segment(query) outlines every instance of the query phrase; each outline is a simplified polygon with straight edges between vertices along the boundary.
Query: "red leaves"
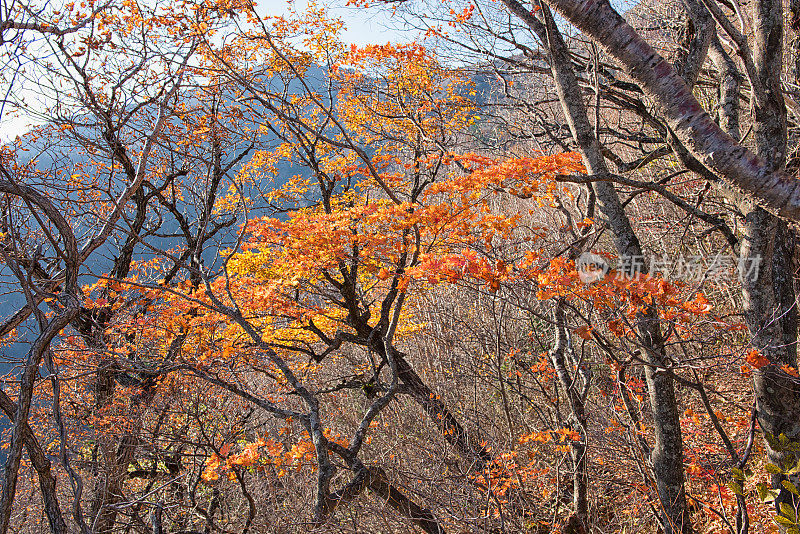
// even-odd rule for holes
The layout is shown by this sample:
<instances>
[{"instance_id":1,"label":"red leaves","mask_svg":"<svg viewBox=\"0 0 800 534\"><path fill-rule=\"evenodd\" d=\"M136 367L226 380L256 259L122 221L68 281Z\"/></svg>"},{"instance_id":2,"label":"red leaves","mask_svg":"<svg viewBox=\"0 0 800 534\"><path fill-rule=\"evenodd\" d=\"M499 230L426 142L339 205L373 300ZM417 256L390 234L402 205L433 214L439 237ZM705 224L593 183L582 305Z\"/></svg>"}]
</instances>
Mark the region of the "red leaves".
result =
<instances>
[{"instance_id":1,"label":"red leaves","mask_svg":"<svg viewBox=\"0 0 800 534\"><path fill-rule=\"evenodd\" d=\"M591 334L592 330L592 328L588 326L584 325L576 329L575 332L579 337L585 340L589 340L592 336Z\"/></svg>"},{"instance_id":2,"label":"red leaves","mask_svg":"<svg viewBox=\"0 0 800 534\"><path fill-rule=\"evenodd\" d=\"M756 349L751 349L747 354L745 359L749 365L756 369L759 369L766 366L770 364L770 361Z\"/></svg>"}]
</instances>

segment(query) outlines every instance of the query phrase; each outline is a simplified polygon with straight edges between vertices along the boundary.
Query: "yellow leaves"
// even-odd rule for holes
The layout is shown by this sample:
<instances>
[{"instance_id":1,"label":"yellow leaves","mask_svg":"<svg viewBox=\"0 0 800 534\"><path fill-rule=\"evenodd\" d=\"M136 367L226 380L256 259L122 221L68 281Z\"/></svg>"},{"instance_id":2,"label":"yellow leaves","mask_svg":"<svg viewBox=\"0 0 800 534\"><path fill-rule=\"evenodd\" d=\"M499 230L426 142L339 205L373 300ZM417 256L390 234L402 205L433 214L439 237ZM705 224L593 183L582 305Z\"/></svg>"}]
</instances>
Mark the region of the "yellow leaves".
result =
<instances>
[{"instance_id":1,"label":"yellow leaves","mask_svg":"<svg viewBox=\"0 0 800 534\"><path fill-rule=\"evenodd\" d=\"M367 143L378 141L382 146L389 145L398 153L401 146L416 146L423 153L440 153L440 143L450 144L448 133L462 131L471 123L474 114L472 102L460 95L468 93L471 82L464 73L441 66L431 52L418 43L402 44L388 44L383 45L352 46L332 73L342 86L338 114L352 132ZM363 91L362 72L378 83L374 91ZM397 162L408 169L424 163L422 159Z\"/></svg>"}]
</instances>

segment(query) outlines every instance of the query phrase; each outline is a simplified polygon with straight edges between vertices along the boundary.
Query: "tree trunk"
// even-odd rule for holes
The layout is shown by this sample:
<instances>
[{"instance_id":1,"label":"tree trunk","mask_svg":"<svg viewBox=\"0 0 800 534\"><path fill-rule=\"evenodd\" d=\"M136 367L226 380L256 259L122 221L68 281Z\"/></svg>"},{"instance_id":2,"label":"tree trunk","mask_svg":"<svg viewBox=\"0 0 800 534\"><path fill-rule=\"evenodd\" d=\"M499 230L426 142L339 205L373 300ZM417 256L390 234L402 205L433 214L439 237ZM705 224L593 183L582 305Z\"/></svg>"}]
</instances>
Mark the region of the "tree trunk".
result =
<instances>
[{"instance_id":1,"label":"tree trunk","mask_svg":"<svg viewBox=\"0 0 800 534\"><path fill-rule=\"evenodd\" d=\"M408 363L403 353L396 351L394 357L397 364L398 376L403 385L403 391L413 398L423 409L430 419L438 428L444 439L454 447L461 457L470 462L469 470L474 472L484 470L492 459L491 454L481 445L479 440L472 436L459 422L446 406Z\"/></svg>"},{"instance_id":2,"label":"tree trunk","mask_svg":"<svg viewBox=\"0 0 800 534\"><path fill-rule=\"evenodd\" d=\"M646 381L654 418L655 440L651 457L662 514L661 520L666 533L688 533L692 530L686 503L684 484L682 438L679 420L679 412L674 390L674 381L668 373L657 371L664 366L665 355L656 310L650 309L639 318L638 334L649 364L646 368ZM590 123L580 87L574 74L568 49L546 6L542 5L544 25L516 0L503 0L504 4L531 28L547 46L551 68L561 104L576 143L589 173L596 176L609 176L609 172ZM642 257L641 246L612 182L598 181L593 184L600 209L612 231L618 256L623 264L636 265L632 260ZM687 70L698 69L694 62L686 60Z\"/></svg>"},{"instance_id":3,"label":"tree trunk","mask_svg":"<svg viewBox=\"0 0 800 534\"><path fill-rule=\"evenodd\" d=\"M725 50L716 33L712 39L709 56L719 71L719 88L718 93L719 101L718 114L720 127L735 140L741 138L739 116L739 98L740 76L735 62Z\"/></svg>"},{"instance_id":4,"label":"tree trunk","mask_svg":"<svg viewBox=\"0 0 800 534\"><path fill-rule=\"evenodd\" d=\"M579 380L570 374L567 362L568 343L566 325L566 316L563 299L559 299L554 309L555 343L550 352L550 360L567 397L571 412L570 422L573 430L580 434L580 439L570 441L570 452L573 468L573 500L576 516L584 531L588 530L589 520L588 493L589 482L586 457L588 434L588 423L585 411L584 395L578 391ZM589 383L583 383L584 392L588 390Z\"/></svg>"},{"instance_id":5,"label":"tree trunk","mask_svg":"<svg viewBox=\"0 0 800 534\"><path fill-rule=\"evenodd\" d=\"M794 379L779 368L784 364L797 366L797 317L794 287L794 234L785 223L757 206L745 212L745 239L741 253L741 261L744 268L743 285L745 316L750 332L752 345L770 360L771 364L753 373L758 421L764 431L775 436L782 434L793 440L800 439L800 388ZM787 117L781 86L783 46L783 12L781 0L757 0L752 7L755 24L753 61L758 78L767 98L753 104L754 122L753 127L758 155L765 160L770 170L782 170L785 164L787 152ZM766 446L770 461L780 466L793 454L787 451L773 449L768 442ZM772 481L775 488L781 490L777 503L791 501L791 495L780 483L783 477L775 474Z\"/></svg>"},{"instance_id":6,"label":"tree trunk","mask_svg":"<svg viewBox=\"0 0 800 534\"><path fill-rule=\"evenodd\" d=\"M681 141L697 159L731 184L744 192L752 199L773 213L791 220L800 220L800 180L780 170L771 169L767 162L746 149L722 130L702 107L673 66L656 52L611 6L607 0L546 0L551 5L580 30L603 46L609 54L619 61L626 72L659 107L663 117Z\"/></svg>"},{"instance_id":7,"label":"tree trunk","mask_svg":"<svg viewBox=\"0 0 800 534\"><path fill-rule=\"evenodd\" d=\"M22 435L29 458L38 476L46 513L52 534L66 534L68 530L63 518L57 497L56 478L52 472L50 462L27 421L22 427ZM0 389L0 408L13 424L15 415L17 411L17 406L5 392Z\"/></svg>"}]
</instances>

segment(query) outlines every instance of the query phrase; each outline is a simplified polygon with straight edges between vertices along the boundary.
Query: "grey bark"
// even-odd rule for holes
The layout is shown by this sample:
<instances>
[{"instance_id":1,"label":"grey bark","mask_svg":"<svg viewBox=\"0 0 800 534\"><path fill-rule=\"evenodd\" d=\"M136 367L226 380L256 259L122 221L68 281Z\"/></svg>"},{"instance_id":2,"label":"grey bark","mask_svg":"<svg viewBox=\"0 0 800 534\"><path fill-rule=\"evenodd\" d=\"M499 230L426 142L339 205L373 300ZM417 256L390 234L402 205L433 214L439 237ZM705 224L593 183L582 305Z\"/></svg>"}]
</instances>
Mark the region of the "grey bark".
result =
<instances>
[{"instance_id":1,"label":"grey bark","mask_svg":"<svg viewBox=\"0 0 800 534\"><path fill-rule=\"evenodd\" d=\"M655 440L651 457L662 514L661 521L667 534L692 532L692 528L687 508L684 483L682 437L673 380L670 374L657 370L664 367L666 357L656 311L652 308L639 317L638 334L649 364L645 371L651 407L654 419ZM549 59L560 101L577 146L588 172L594 176L610 176L598 142L590 123L581 91L573 70L567 47L546 6L542 6L544 25L516 0L502 0L505 5L534 31L548 48ZM597 181L593 185L599 208L612 231L617 252L623 263L634 266L633 259L642 257L642 248L613 184L609 182ZM697 69L700 54L690 54L685 64L688 73Z\"/></svg>"},{"instance_id":2,"label":"grey bark","mask_svg":"<svg viewBox=\"0 0 800 534\"><path fill-rule=\"evenodd\" d=\"M800 220L800 181L781 170L772 169L764 159L752 153L733 139L718 126L693 95L691 90L673 66L656 52L611 6L608 0L548 0L548 3L579 29L598 43L621 64L626 72L658 106L663 117L689 151L707 167L771 212L794 221Z\"/></svg>"},{"instance_id":3,"label":"grey bark","mask_svg":"<svg viewBox=\"0 0 800 534\"><path fill-rule=\"evenodd\" d=\"M794 298L786 281L790 276L787 252L781 251L776 259L774 244L779 236L787 232L769 213L794 221L800 220L800 180L782 170L786 151L785 108L779 84L782 47L782 4L778 1L759 1L754 3L755 39L753 55L742 54L753 91L757 155L749 151L714 123L673 67L633 30L611 6L607 0L546 0L578 28L599 43L622 64L625 70L660 107L663 117L694 156L764 209L753 207L746 215L745 239L741 253L745 262L759 260L761 269L756 273L744 275L745 312L753 346L766 355L772 363L754 373L758 419L763 429L772 434L783 434L792 439L800 439L800 386L778 368L781 363L790 363L796 332L796 320L781 313L781 301L788 300L794 307ZM770 449L769 454L772 461L780 461L783 453ZM748 48L740 46L740 54Z\"/></svg>"},{"instance_id":4,"label":"grey bark","mask_svg":"<svg viewBox=\"0 0 800 534\"><path fill-rule=\"evenodd\" d=\"M719 72L719 85L718 94L719 102L718 111L720 127L734 139L741 139L739 116L739 98L740 76L735 62L723 47L716 33L712 37L709 56Z\"/></svg>"},{"instance_id":5,"label":"grey bark","mask_svg":"<svg viewBox=\"0 0 800 534\"><path fill-rule=\"evenodd\" d=\"M741 256L748 266L759 265L761 272L754 272L743 279L745 318L750 330L752 345L769 359L771 364L753 373L758 422L764 431L775 436L783 434L794 440L800 439L800 390L795 380L780 369L781 364L797 365L797 314L793 262L795 245L793 232L787 225L759 207L755 207L745 214L746 237ZM783 49L783 8L781 0L757 0L753 5L753 18L755 22L753 64L766 98L753 104L754 123L753 127L758 155L766 161L769 168L777 170L784 168L787 152L787 113L781 88ZM774 449L767 441L766 446L770 462L781 465L793 454L788 451ZM776 504L792 501L791 494L781 486L782 475L773 475L772 485L781 491Z\"/></svg>"},{"instance_id":6,"label":"grey bark","mask_svg":"<svg viewBox=\"0 0 800 534\"><path fill-rule=\"evenodd\" d=\"M368 488L383 500L386 504L394 509L402 516L409 519L426 534L445 534L445 530L439 523L431 511L410 499L396 487L390 483L383 469L379 467L370 467L368 475Z\"/></svg>"},{"instance_id":7,"label":"grey bark","mask_svg":"<svg viewBox=\"0 0 800 534\"><path fill-rule=\"evenodd\" d=\"M350 449L345 447L333 441L330 445L331 451L339 455L355 474L352 480L340 490L329 494L329 506L332 511L339 506L350 502L356 498L367 488L381 499L383 503L394 509L398 514L410 520L421 530L427 534L445 534L445 529L438 521L431 510L409 498L397 487L391 483L384 469L378 466L365 466Z\"/></svg>"},{"instance_id":8,"label":"grey bark","mask_svg":"<svg viewBox=\"0 0 800 534\"><path fill-rule=\"evenodd\" d=\"M687 16L686 42L675 62L676 69L685 82L690 88L694 86L700 74L703 65L708 54L714 31L714 22L711 15L700 0L682 0Z\"/></svg>"},{"instance_id":9,"label":"grey bark","mask_svg":"<svg viewBox=\"0 0 800 534\"><path fill-rule=\"evenodd\" d=\"M152 524L152 534L162 534L163 532L162 520L163 508L163 503L159 501L155 506L152 512L151 520Z\"/></svg>"}]
</instances>

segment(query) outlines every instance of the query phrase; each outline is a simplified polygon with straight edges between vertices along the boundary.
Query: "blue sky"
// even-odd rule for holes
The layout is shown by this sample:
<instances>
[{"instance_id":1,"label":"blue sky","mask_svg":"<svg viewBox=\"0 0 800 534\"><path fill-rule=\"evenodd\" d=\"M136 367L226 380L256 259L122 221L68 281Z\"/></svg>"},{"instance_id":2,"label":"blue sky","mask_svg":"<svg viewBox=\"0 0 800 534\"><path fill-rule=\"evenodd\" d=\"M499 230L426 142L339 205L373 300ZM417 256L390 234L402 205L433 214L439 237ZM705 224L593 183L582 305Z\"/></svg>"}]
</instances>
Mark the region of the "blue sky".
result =
<instances>
[{"instance_id":1,"label":"blue sky","mask_svg":"<svg viewBox=\"0 0 800 534\"><path fill-rule=\"evenodd\" d=\"M328 6L332 14L341 18L346 22L346 30L343 35L343 39L347 42L362 45L373 43L384 43L390 41L409 40L408 35L404 35L399 31L390 29L393 24L385 9L365 9L346 6L346 0L318 0L317 5ZM262 13L269 15L285 14L289 5L294 6L296 11L301 12L306 9L309 4L308 0L261 0L258 5Z\"/></svg>"},{"instance_id":2,"label":"blue sky","mask_svg":"<svg viewBox=\"0 0 800 534\"><path fill-rule=\"evenodd\" d=\"M392 21L383 9L363 9L351 7L346 7L346 0L318 0L317 5L328 5L332 13L346 21L346 30L343 34L343 38L346 42L361 45L372 43L384 43L390 41L410 40L409 35L396 30L391 30ZM15 117L4 116L0 121L0 143L6 142L26 132L32 123L30 118L25 116ZM276 15L285 14L291 5L296 11L301 12L307 8L309 0L260 0L259 5L259 11L265 15ZM24 93L24 87L19 89Z\"/></svg>"},{"instance_id":3,"label":"blue sky","mask_svg":"<svg viewBox=\"0 0 800 534\"><path fill-rule=\"evenodd\" d=\"M358 45L362 45L370 43L385 43L389 41L408 41L414 38L414 33L401 31L398 27L400 23L397 19L393 20L386 8L365 9L346 6L346 0L317 0L317 5L323 5L328 6L332 14L341 18L346 22L346 29L342 36L344 41ZM301 12L307 8L310 0L262 0L259 4L259 11L265 15L278 15L287 13L291 5L296 11ZM23 117L14 118L4 117L0 122L0 143L13 139L17 135L24 133L29 127L30 119ZM612 4L622 11L636 0L612 0Z\"/></svg>"}]
</instances>

